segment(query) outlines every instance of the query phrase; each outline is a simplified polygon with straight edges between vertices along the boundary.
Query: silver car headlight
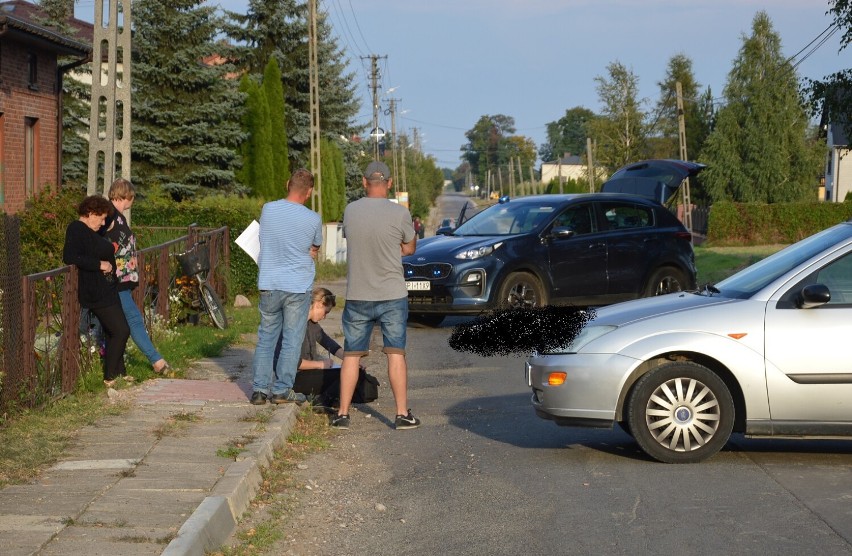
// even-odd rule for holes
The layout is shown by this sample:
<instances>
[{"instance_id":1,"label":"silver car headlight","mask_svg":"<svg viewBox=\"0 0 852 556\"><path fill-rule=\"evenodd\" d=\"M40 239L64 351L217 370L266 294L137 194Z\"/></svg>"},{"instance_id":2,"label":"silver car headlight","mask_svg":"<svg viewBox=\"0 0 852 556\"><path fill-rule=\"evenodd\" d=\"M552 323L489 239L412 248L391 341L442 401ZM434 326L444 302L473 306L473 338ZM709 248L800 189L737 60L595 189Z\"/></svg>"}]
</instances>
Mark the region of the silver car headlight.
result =
<instances>
[{"instance_id":1,"label":"silver car headlight","mask_svg":"<svg viewBox=\"0 0 852 556\"><path fill-rule=\"evenodd\" d=\"M489 255L501 246L503 242L499 242L494 244L466 250L460 252L455 255L456 259L470 260L477 259Z\"/></svg>"},{"instance_id":2,"label":"silver car headlight","mask_svg":"<svg viewBox=\"0 0 852 556\"><path fill-rule=\"evenodd\" d=\"M564 349L564 353L574 353L578 352L589 343L598 338L616 329L617 327L613 325L593 325L584 327L576 337Z\"/></svg>"}]
</instances>

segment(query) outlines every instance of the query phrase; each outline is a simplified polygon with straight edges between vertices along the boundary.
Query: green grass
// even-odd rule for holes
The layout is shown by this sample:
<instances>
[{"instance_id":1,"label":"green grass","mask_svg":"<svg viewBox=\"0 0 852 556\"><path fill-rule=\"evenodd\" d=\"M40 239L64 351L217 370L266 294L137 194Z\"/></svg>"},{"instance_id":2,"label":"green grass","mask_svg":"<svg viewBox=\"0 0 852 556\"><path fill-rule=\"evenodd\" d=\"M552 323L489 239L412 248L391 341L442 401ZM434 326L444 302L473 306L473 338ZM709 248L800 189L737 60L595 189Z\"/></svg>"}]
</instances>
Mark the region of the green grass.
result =
<instances>
[{"instance_id":1,"label":"green grass","mask_svg":"<svg viewBox=\"0 0 852 556\"><path fill-rule=\"evenodd\" d=\"M708 284L714 284L724 279L738 271L782 249L785 245L767 245L763 246L729 247L709 247L699 246L694 249L698 276L697 280L699 287Z\"/></svg>"},{"instance_id":2,"label":"green grass","mask_svg":"<svg viewBox=\"0 0 852 556\"><path fill-rule=\"evenodd\" d=\"M316 265L316 275L315 280L318 282L325 282L340 279L346 277L347 269L346 263L335 263L328 261L319 261Z\"/></svg>"},{"instance_id":3,"label":"green grass","mask_svg":"<svg viewBox=\"0 0 852 556\"><path fill-rule=\"evenodd\" d=\"M286 444L275 451L275 456L268 467L262 470L263 481L249 512L241 518L241 522L230 546L224 546L217 551L211 552L211 556L246 556L268 553L282 537L299 503L295 490L305 488L297 483L293 473L298 463L312 453L326 448L329 444L329 438L334 434L327 424L327 415L313 413L311 406L307 404L301 408L296 422Z\"/></svg>"}]
</instances>

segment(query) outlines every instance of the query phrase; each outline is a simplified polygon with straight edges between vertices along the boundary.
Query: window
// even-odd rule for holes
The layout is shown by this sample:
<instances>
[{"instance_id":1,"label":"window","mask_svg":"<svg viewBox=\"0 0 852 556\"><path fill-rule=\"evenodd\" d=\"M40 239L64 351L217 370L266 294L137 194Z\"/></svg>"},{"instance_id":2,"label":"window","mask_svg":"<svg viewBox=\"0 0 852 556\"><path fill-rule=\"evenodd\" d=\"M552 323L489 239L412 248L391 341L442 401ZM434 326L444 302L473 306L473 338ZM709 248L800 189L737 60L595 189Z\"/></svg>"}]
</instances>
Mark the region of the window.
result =
<instances>
[{"instance_id":1,"label":"window","mask_svg":"<svg viewBox=\"0 0 852 556\"><path fill-rule=\"evenodd\" d=\"M38 89L38 59L35 53L30 52L28 55L28 85L30 89Z\"/></svg>"},{"instance_id":2,"label":"window","mask_svg":"<svg viewBox=\"0 0 852 556\"><path fill-rule=\"evenodd\" d=\"M584 205L577 207L570 207L559 216L555 222L555 226L567 227L572 229L578 235L592 233L592 217L590 213L591 205Z\"/></svg>"},{"instance_id":3,"label":"window","mask_svg":"<svg viewBox=\"0 0 852 556\"><path fill-rule=\"evenodd\" d=\"M646 227L653 225L653 217L651 209L647 207L637 205L617 203L603 203L602 207L606 216L610 229L628 229Z\"/></svg>"},{"instance_id":4,"label":"window","mask_svg":"<svg viewBox=\"0 0 852 556\"><path fill-rule=\"evenodd\" d=\"M37 162L39 159L39 132L38 119L37 118L25 118L25 181L26 197L31 197L35 191L36 186L38 182L38 169Z\"/></svg>"}]
</instances>

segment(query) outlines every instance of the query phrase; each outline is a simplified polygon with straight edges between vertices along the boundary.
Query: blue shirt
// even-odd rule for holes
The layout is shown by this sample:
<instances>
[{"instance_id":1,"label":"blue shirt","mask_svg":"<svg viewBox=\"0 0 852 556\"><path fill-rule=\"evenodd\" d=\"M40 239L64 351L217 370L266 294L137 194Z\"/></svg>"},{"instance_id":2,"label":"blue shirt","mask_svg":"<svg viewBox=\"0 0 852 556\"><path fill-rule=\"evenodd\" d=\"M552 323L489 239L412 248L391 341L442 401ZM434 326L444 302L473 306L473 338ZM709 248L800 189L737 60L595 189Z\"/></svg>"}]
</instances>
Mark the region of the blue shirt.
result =
<instances>
[{"instance_id":1,"label":"blue shirt","mask_svg":"<svg viewBox=\"0 0 852 556\"><path fill-rule=\"evenodd\" d=\"M259 238L260 244L258 286L259 290L276 290L294 293L305 293L311 291L315 275L315 264L310 255L310 247L322 245L322 227L320 215L302 205L285 200L279 200L264 204L261 212Z\"/></svg>"}]
</instances>

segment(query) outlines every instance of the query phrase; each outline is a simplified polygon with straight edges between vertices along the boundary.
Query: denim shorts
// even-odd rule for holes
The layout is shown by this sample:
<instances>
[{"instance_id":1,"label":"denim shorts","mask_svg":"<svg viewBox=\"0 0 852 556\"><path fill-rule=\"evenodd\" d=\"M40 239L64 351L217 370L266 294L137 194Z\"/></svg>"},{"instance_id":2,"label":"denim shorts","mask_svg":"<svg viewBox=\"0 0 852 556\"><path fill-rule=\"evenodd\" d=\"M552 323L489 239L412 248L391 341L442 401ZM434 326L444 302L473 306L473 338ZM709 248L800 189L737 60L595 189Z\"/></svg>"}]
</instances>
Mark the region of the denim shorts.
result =
<instances>
[{"instance_id":1,"label":"denim shorts","mask_svg":"<svg viewBox=\"0 0 852 556\"><path fill-rule=\"evenodd\" d=\"M375 324L380 324L383 340L383 352L394 354L405 354L406 332L408 312L408 298L404 297L396 300L372 301L346 300L342 316L342 326L345 338L344 345L344 355L356 355L363 356L369 353L370 338Z\"/></svg>"}]
</instances>

